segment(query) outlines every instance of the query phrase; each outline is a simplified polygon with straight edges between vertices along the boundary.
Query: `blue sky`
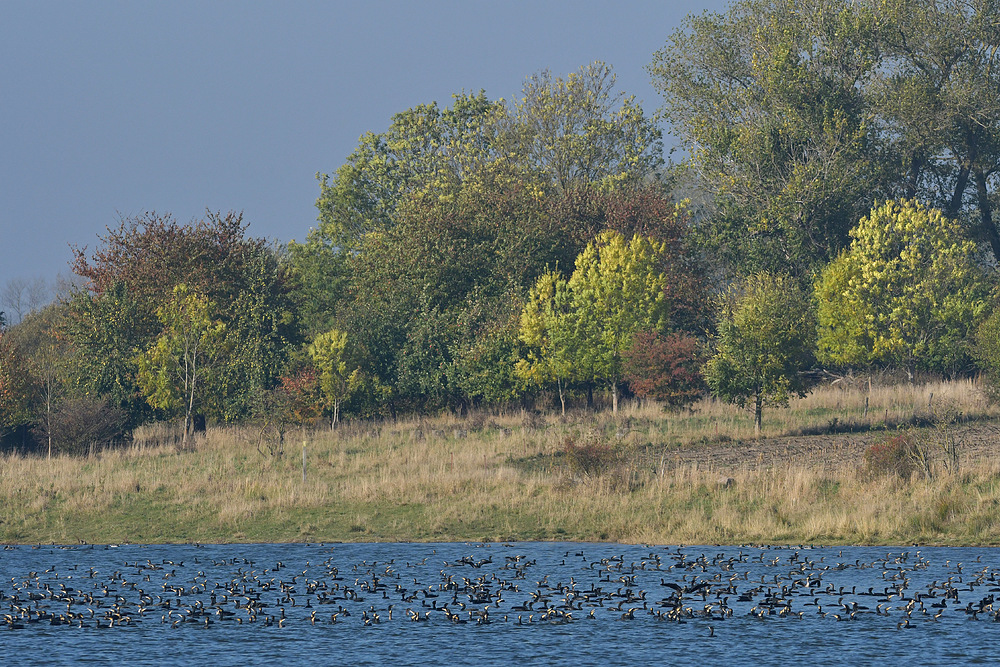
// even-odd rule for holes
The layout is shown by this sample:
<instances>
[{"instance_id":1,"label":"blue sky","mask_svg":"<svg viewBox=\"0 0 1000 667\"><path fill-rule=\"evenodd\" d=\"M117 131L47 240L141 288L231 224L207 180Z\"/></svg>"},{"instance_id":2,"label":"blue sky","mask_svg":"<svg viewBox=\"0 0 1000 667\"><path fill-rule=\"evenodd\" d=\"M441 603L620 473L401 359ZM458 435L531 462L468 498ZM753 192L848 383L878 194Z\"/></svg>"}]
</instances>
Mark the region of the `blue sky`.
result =
<instances>
[{"instance_id":1,"label":"blue sky","mask_svg":"<svg viewBox=\"0 0 1000 667\"><path fill-rule=\"evenodd\" d=\"M724 1L522 2L435 1L421 2L142 2L13 0L0 3L0 288L13 278L53 280L58 273L69 274L70 243L94 248L106 226L115 226L119 218L154 210L187 222L210 210L243 210L252 235L282 241L301 240L315 223L316 173L336 171L366 131L384 131L394 113L432 100L448 106L452 93L484 89L491 99L518 95L524 78L545 68L560 76L598 59L614 65L620 90L636 95L650 114L661 104L644 68L687 13L725 9Z\"/></svg>"}]
</instances>

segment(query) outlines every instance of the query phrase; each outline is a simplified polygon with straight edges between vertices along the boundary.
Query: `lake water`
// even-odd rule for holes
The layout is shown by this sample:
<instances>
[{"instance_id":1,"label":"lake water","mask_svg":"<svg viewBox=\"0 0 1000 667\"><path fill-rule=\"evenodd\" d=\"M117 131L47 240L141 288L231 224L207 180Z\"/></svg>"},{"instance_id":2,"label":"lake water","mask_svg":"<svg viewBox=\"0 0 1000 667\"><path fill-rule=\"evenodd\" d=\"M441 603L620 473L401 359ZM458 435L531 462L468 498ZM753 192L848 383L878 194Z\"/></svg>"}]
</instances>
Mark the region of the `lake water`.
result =
<instances>
[{"instance_id":1,"label":"lake water","mask_svg":"<svg viewBox=\"0 0 1000 667\"><path fill-rule=\"evenodd\" d=\"M659 664L925 664L992 663L1000 659L1000 627L991 598L1000 592L1000 550L994 548L866 547L649 546L567 543L450 544L341 544L18 546L0 550L0 639L5 655L19 664L123 663L160 665L313 664L335 665L544 663L548 665Z\"/></svg>"}]
</instances>

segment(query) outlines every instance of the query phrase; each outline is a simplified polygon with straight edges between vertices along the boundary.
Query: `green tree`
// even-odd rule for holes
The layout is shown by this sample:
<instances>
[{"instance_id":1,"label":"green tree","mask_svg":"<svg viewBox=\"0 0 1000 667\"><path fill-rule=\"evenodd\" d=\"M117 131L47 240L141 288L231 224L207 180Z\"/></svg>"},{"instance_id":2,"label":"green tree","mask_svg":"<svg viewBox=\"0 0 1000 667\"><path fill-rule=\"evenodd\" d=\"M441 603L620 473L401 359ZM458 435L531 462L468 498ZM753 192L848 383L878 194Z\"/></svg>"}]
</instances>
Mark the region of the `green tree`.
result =
<instances>
[{"instance_id":1,"label":"green tree","mask_svg":"<svg viewBox=\"0 0 1000 667\"><path fill-rule=\"evenodd\" d=\"M809 295L800 289L793 278L760 272L731 287L720 297L713 356L707 362L704 371L706 382L715 395L742 408L749 405L753 409L755 433L761 433L763 405L786 406L791 394L804 395L808 385L804 373L813 363L816 331L815 314Z\"/></svg>"},{"instance_id":2,"label":"green tree","mask_svg":"<svg viewBox=\"0 0 1000 667\"><path fill-rule=\"evenodd\" d=\"M561 190L580 184L599 184L605 187L635 186L654 173L663 163L661 133L654 121L646 116L634 97L615 90L616 77L610 65L597 60L562 79L545 70L528 78L523 88L523 96L510 105L503 123L509 152L530 171L542 174L545 180Z\"/></svg>"},{"instance_id":3,"label":"green tree","mask_svg":"<svg viewBox=\"0 0 1000 667\"><path fill-rule=\"evenodd\" d=\"M975 332L975 339L974 354L978 366L986 375L987 394L995 402L1000 401L1000 309L995 308L982 322Z\"/></svg>"},{"instance_id":4,"label":"green tree","mask_svg":"<svg viewBox=\"0 0 1000 667\"><path fill-rule=\"evenodd\" d=\"M682 165L713 198L711 214L702 227L706 241L737 272L790 264L800 277L832 258L849 243L848 229L880 199L919 198L968 223L976 241L989 246L996 261L1000 254L1000 235L994 219L995 191L1000 172L1000 70L995 63L1000 42L999 0L738 0L724 14L706 13L688 18L655 57L649 69L664 98L663 114L689 155Z\"/></svg>"},{"instance_id":5,"label":"green tree","mask_svg":"<svg viewBox=\"0 0 1000 667\"><path fill-rule=\"evenodd\" d=\"M288 351L301 341L290 295L290 280L277 251L264 240L246 237L247 223L239 213L218 214L209 212L205 218L183 226L168 215L148 214L123 219L117 228L109 229L92 255L78 248L72 269L88 283L72 298L70 337L84 362L78 374L87 389L110 397L130 414L133 426L148 417L148 405L137 385L135 359L151 345L162 329L156 310L173 299L173 288L182 283L216 305L211 317L225 323L228 354L214 400L206 405L218 419L233 421L249 414L249 397L274 385L287 359Z\"/></svg>"},{"instance_id":6,"label":"green tree","mask_svg":"<svg viewBox=\"0 0 1000 667\"><path fill-rule=\"evenodd\" d=\"M737 275L763 270L791 270L801 277L831 258L846 244L849 226L869 209L881 183L879 148L872 140L869 82L878 64L877 14L863 3L820 0L739 0L723 14L709 13L689 16L656 55L648 69L665 102L662 111L670 129L688 154L682 166L696 175L698 185L711 194L713 210L701 228L704 241Z\"/></svg>"},{"instance_id":7,"label":"green tree","mask_svg":"<svg viewBox=\"0 0 1000 667\"><path fill-rule=\"evenodd\" d=\"M33 379L33 420L36 424L35 431L45 439L49 458L53 449L53 439L60 434L54 433L55 415L61 401L70 393L71 353L65 334L66 305L55 302L39 310L34 310L25 315L19 324L9 330L8 334L20 350L30 369Z\"/></svg>"},{"instance_id":8,"label":"green tree","mask_svg":"<svg viewBox=\"0 0 1000 667\"><path fill-rule=\"evenodd\" d=\"M332 410L331 428L335 428L339 420L341 404L348 398L351 392L359 384L359 369L349 367L348 336L346 332L334 329L317 336L308 348L309 356L319 372L320 386L325 397Z\"/></svg>"},{"instance_id":9,"label":"green tree","mask_svg":"<svg viewBox=\"0 0 1000 667\"><path fill-rule=\"evenodd\" d=\"M609 65L597 61L562 79L545 72L527 78L522 97L509 104L488 99L485 93L454 95L452 107L441 109L436 102L418 106L395 115L386 133L366 133L357 148L335 174L318 174L321 193L318 199L319 225L309 232L306 244L324 245L342 252L356 249L368 233L390 230L397 222L397 208L414 194L421 192L447 198L463 185L475 187L479 183L508 187L518 183L543 190L552 187L562 189L578 183L638 184L662 164L662 146L657 125L645 116L632 97L614 90L615 76Z\"/></svg>"},{"instance_id":10,"label":"green tree","mask_svg":"<svg viewBox=\"0 0 1000 667\"><path fill-rule=\"evenodd\" d=\"M0 330L0 436L5 435L8 430L28 424L32 419L32 400L33 381L27 361L6 331Z\"/></svg>"},{"instance_id":11,"label":"green tree","mask_svg":"<svg viewBox=\"0 0 1000 667\"><path fill-rule=\"evenodd\" d=\"M307 241L345 251L356 249L366 234L391 229L395 223L397 206L415 192L430 190L446 193L470 173L480 170L482 164L496 157L492 145L496 136L495 124L504 111L502 104L489 100L483 91L475 95L455 95L452 107L441 109L436 102L419 106L394 115L389 129L382 134L368 133L362 136L358 147L334 175L318 174L321 192L316 204L319 214L319 225L310 232Z\"/></svg>"},{"instance_id":12,"label":"green tree","mask_svg":"<svg viewBox=\"0 0 1000 667\"><path fill-rule=\"evenodd\" d=\"M520 351L517 322L522 302L520 291L516 286L511 286L505 293L485 295L479 287L466 297L464 305L459 309L456 318L457 335L449 350L451 360L447 373L448 380L459 396L459 409L484 403L497 405L519 398L521 390L515 371Z\"/></svg>"},{"instance_id":13,"label":"green tree","mask_svg":"<svg viewBox=\"0 0 1000 667\"><path fill-rule=\"evenodd\" d=\"M124 283L115 281L97 293L78 289L69 301L66 328L73 352L71 374L74 379L75 393L107 397L115 407L122 409L128 416L129 425L134 426L150 418L150 406L143 397L137 383L137 358L155 337L160 327L155 312L151 313L135 299Z\"/></svg>"},{"instance_id":14,"label":"green tree","mask_svg":"<svg viewBox=\"0 0 1000 667\"><path fill-rule=\"evenodd\" d=\"M523 381L538 385L554 381L559 389L561 402L565 405L564 384L571 379L587 383L606 382L612 394L613 411L617 413L625 353L631 346L635 335L642 330L665 331L669 322L669 302L667 298L667 277L661 270L666 248L664 243L637 234L629 240L616 231L604 231L577 256L574 272L567 281L551 270L538 279L521 314L520 337L527 347L527 352L517 366L517 374Z\"/></svg>"},{"instance_id":15,"label":"green tree","mask_svg":"<svg viewBox=\"0 0 1000 667\"><path fill-rule=\"evenodd\" d=\"M968 344L987 307L988 288L982 271L976 261L977 249L958 222L948 218L940 211L911 200L887 202L873 209L852 231L853 244L823 271L816 286L819 323L819 361L843 367L899 364L911 372L918 369L952 372L968 361Z\"/></svg>"},{"instance_id":16,"label":"green tree","mask_svg":"<svg viewBox=\"0 0 1000 667\"><path fill-rule=\"evenodd\" d=\"M224 355L225 324L212 318L216 306L204 296L192 291L183 283L173 288L173 297L156 311L164 330L150 348L138 358L138 381L147 401L155 408L184 415L183 446L187 447L194 411L211 393L220 358Z\"/></svg>"},{"instance_id":17,"label":"green tree","mask_svg":"<svg viewBox=\"0 0 1000 667\"><path fill-rule=\"evenodd\" d=\"M881 46L888 67L883 67L879 83L878 113L887 153L898 165L900 195L930 201L950 216L968 219L974 239L990 246L995 262L1000 258L1000 237L993 214L995 188L1000 174L1000 70L996 61L1000 40L1000 3L995 0L887 0L878 4L884 25Z\"/></svg>"}]
</instances>

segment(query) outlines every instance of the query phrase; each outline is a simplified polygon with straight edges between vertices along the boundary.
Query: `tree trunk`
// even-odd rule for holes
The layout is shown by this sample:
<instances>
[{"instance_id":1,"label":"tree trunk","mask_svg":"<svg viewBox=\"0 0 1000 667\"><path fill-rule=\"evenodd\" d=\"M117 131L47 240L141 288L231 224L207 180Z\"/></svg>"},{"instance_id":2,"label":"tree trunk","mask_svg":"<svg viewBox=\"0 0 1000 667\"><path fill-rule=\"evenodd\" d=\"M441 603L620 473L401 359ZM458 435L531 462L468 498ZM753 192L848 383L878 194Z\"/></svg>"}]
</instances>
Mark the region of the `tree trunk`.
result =
<instances>
[{"instance_id":1,"label":"tree trunk","mask_svg":"<svg viewBox=\"0 0 1000 667\"><path fill-rule=\"evenodd\" d=\"M564 392L563 383L561 379L557 379L557 382L559 397L561 404L561 412L562 416L565 416L565 397Z\"/></svg>"},{"instance_id":2,"label":"tree trunk","mask_svg":"<svg viewBox=\"0 0 1000 667\"><path fill-rule=\"evenodd\" d=\"M52 439L51 426L52 422L51 417L51 394L52 390L50 384L48 384L46 394L46 429L48 449L47 459L51 459L52 449Z\"/></svg>"},{"instance_id":3,"label":"tree trunk","mask_svg":"<svg viewBox=\"0 0 1000 667\"><path fill-rule=\"evenodd\" d=\"M754 428L756 438L760 438L762 427L762 394L758 393L755 399Z\"/></svg>"},{"instance_id":4,"label":"tree trunk","mask_svg":"<svg viewBox=\"0 0 1000 667\"><path fill-rule=\"evenodd\" d=\"M970 171L969 166L962 166L958 176L955 189L949 206L948 215L951 217L956 217L961 209L962 198L967 187Z\"/></svg>"},{"instance_id":5,"label":"tree trunk","mask_svg":"<svg viewBox=\"0 0 1000 667\"><path fill-rule=\"evenodd\" d=\"M992 217L992 208L990 202L985 173L980 169L975 170L975 178L977 190L977 198L980 211L980 220L981 234L989 243L994 256L995 260L1000 261L1000 235L997 230Z\"/></svg>"},{"instance_id":6,"label":"tree trunk","mask_svg":"<svg viewBox=\"0 0 1000 667\"><path fill-rule=\"evenodd\" d=\"M619 391L618 382L613 380L612 385L613 414L618 414Z\"/></svg>"},{"instance_id":7,"label":"tree trunk","mask_svg":"<svg viewBox=\"0 0 1000 667\"><path fill-rule=\"evenodd\" d=\"M591 412L594 408L593 387L592 383L587 383L586 389L587 393L587 407Z\"/></svg>"},{"instance_id":8,"label":"tree trunk","mask_svg":"<svg viewBox=\"0 0 1000 667\"><path fill-rule=\"evenodd\" d=\"M924 164L924 160L915 154L911 158L906 190L906 197L911 200L917 196L919 180Z\"/></svg>"}]
</instances>

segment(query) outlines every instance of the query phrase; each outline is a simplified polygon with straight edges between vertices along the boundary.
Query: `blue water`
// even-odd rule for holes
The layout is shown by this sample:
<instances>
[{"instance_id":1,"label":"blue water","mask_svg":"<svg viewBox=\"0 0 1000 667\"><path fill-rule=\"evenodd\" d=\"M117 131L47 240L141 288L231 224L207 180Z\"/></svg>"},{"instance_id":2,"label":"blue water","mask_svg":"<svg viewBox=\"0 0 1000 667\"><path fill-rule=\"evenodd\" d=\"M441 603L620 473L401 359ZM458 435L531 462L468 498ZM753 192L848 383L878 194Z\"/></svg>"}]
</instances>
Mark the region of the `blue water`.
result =
<instances>
[{"instance_id":1,"label":"blue water","mask_svg":"<svg viewBox=\"0 0 1000 667\"><path fill-rule=\"evenodd\" d=\"M450 544L340 544L20 546L0 550L0 647L19 664L119 663L168 665L307 664L341 665L543 663L549 665L659 664L923 664L992 663L1000 659L1000 629L989 597L1000 594L1000 550L994 548L674 546L560 543Z\"/></svg>"}]
</instances>

